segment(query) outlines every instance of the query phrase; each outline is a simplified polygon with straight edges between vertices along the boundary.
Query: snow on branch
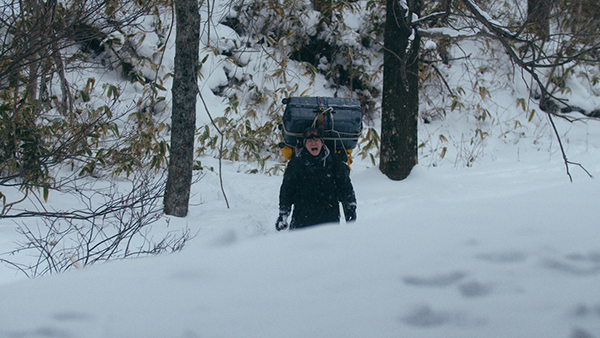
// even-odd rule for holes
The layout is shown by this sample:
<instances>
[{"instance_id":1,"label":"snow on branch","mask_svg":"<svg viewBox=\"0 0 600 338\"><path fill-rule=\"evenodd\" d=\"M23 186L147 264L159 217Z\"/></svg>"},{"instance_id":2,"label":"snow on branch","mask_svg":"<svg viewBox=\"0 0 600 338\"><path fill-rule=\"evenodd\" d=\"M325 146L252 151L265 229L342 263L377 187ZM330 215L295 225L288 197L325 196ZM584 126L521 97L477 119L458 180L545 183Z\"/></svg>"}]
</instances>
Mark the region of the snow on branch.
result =
<instances>
[{"instance_id":1,"label":"snow on branch","mask_svg":"<svg viewBox=\"0 0 600 338\"><path fill-rule=\"evenodd\" d=\"M569 165L575 165L580 167L589 174L580 164L569 161L565 152L560 135L553 121L553 116L565 117L558 114L558 109L543 109L542 102L555 100L562 103L566 104L565 100L558 98L551 93L547 86L540 78L540 68L548 67L548 65L539 65L535 62L526 61L524 56L518 54L514 46L515 42L525 43L532 53L538 52L541 53L542 47L538 45L532 40L526 40L518 38L518 34L514 34L496 21L492 19L490 15L484 11L471 0L461 0L467 9L473 16L476 21L483 25L487 32L483 31L481 32L498 41L502 46L512 62L517 65L531 76L541 92L540 107L545 112L548 117L560 147L567 174L572 182L572 178L569 169ZM549 59L559 55L549 56L544 53L544 58ZM571 56L570 61L574 60ZM557 66L555 62L554 66Z\"/></svg>"}]
</instances>

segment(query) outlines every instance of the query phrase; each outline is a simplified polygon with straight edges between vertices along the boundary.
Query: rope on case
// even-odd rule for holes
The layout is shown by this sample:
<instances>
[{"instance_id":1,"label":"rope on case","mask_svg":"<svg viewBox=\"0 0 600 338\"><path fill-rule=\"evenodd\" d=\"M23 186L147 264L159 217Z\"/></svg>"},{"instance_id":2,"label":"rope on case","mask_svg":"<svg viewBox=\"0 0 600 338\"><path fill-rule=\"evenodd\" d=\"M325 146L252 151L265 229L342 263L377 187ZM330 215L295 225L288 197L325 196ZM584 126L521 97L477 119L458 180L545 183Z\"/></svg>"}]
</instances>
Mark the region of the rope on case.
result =
<instances>
[{"instance_id":1,"label":"rope on case","mask_svg":"<svg viewBox=\"0 0 600 338\"><path fill-rule=\"evenodd\" d=\"M353 133L342 132L335 130L335 111L333 107L324 107L322 102L321 97L317 97L319 107L311 125L312 128L317 128L320 120L323 127L323 131L335 133L338 137L323 137L324 140L331 140L333 141L338 140L342 141L347 140L358 140L359 136ZM302 132L298 133L294 133L289 131L285 128L285 124L282 124L283 133L297 138L304 136ZM331 128L329 129L326 128L326 120L325 115L330 113L331 117ZM347 151L344 142L340 142L342 145L344 151ZM334 141L334 145L336 144Z\"/></svg>"}]
</instances>

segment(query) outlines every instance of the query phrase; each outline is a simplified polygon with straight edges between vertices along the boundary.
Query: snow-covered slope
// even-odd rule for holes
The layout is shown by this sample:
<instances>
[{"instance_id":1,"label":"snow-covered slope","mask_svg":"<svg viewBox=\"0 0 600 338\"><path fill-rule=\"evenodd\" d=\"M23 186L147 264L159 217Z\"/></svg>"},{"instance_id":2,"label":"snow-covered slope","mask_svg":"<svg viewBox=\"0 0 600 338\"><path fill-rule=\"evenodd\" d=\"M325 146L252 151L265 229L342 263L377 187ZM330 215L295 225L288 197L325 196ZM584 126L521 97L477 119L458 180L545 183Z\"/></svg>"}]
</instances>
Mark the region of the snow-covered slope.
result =
<instances>
[{"instance_id":1,"label":"snow-covered slope","mask_svg":"<svg viewBox=\"0 0 600 338\"><path fill-rule=\"evenodd\" d=\"M160 239L164 232L188 228L195 236L182 251L169 255L109 262L61 274L28 279L6 265L0 266L0 338L59 337L87 338L244 337L306 337L515 338L600 338L600 183L574 164L569 166L574 182L569 182L555 138L545 116L537 113L529 123L527 113L515 106L517 99L530 96L524 83L515 84L487 75L481 80L457 63L447 70L452 86L470 88L474 79L490 92L491 100L481 100L479 91L465 93L463 111L450 111L419 128L421 162L404 182L392 182L366 161L356 160L351 174L358 201L358 220L352 224L330 224L298 231L275 232L280 176L247 173L243 164L224 163L223 173L224 186L231 208L227 209L216 172L208 170L194 188L188 217L159 222L150 233ZM600 176L600 126L596 120L571 124L557 118L558 130L570 160L581 164L595 177ZM221 59L212 56L207 62L201 88L212 111L221 114L226 106L210 89L225 82ZM13 223L3 219L0 223L0 253L8 252L20 238ZM573 94L578 101L597 107L598 97L582 89ZM307 95L332 96L320 76ZM198 103L198 125L209 122L202 103ZM423 101L423 110L438 108L439 101ZM490 114L481 122L474 114L478 108ZM215 159L201 158L204 167L218 166ZM124 92L135 97L140 89L129 85ZM536 109L534 101L527 101L527 110ZM307 86L300 77L298 93ZM465 56L479 48L465 48ZM166 69L173 55L167 52ZM59 202L52 194L50 204Z\"/></svg>"},{"instance_id":2,"label":"snow-covered slope","mask_svg":"<svg viewBox=\"0 0 600 338\"><path fill-rule=\"evenodd\" d=\"M276 232L277 195L281 177L243 174L233 165L226 165L224 173L225 187L232 206L227 210L218 188L218 178L210 172L195 188L194 205L188 218L171 220L173 228L185 224L199 235L181 252L166 256L111 262L57 275L5 284L0 290L0 337L384 337L600 337L600 210L597 206L600 184L580 171L574 171L574 183L570 183L558 158L548 161L545 154L532 154L531 158L520 161L496 159L468 169L416 167L407 181L393 182L363 163L355 164L351 175L358 197L358 222L351 224L327 225L295 232ZM579 155L592 173L600 173L597 142Z\"/></svg>"}]
</instances>

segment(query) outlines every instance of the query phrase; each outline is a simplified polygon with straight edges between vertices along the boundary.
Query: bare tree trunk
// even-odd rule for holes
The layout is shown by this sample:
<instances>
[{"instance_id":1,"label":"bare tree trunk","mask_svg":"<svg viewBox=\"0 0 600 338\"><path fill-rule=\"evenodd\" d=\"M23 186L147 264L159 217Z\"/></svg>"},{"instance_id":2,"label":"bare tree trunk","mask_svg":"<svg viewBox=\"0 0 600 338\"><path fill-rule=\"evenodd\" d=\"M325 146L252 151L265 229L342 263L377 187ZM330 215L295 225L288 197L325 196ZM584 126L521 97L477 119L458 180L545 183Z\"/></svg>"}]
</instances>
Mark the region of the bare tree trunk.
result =
<instances>
[{"instance_id":1,"label":"bare tree trunk","mask_svg":"<svg viewBox=\"0 0 600 338\"><path fill-rule=\"evenodd\" d=\"M197 0L175 0L176 18L176 50L174 68L174 78L172 90L173 99L172 114L170 160L164 202L166 214L181 217L187 216L192 178L195 128L196 124L197 70L199 63L199 32L200 18Z\"/></svg>"},{"instance_id":2,"label":"bare tree trunk","mask_svg":"<svg viewBox=\"0 0 600 338\"><path fill-rule=\"evenodd\" d=\"M407 177L412 169L417 163L417 128L419 100L418 92L419 78L419 56L420 39L417 33L413 28L410 21L413 13L418 15L420 10L420 0L408 1L409 8L405 8L396 0L387 0L387 10L384 49L384 71L382 109L382 122L380 161L380 170L392 180L401 180Z\"/></svg>"},{"instance_id":3,"label":"bare tree trunk","mask_svg":"<svg viewBox=\"0 0 600 338\"><path fill-rule=\"evenodd\" d=\"M528 0L527 21L531 26L532 31L540 38L543 40L548 40L550 32L549 25L550 14L553 0Z\"/></svg>"}]
</instances>

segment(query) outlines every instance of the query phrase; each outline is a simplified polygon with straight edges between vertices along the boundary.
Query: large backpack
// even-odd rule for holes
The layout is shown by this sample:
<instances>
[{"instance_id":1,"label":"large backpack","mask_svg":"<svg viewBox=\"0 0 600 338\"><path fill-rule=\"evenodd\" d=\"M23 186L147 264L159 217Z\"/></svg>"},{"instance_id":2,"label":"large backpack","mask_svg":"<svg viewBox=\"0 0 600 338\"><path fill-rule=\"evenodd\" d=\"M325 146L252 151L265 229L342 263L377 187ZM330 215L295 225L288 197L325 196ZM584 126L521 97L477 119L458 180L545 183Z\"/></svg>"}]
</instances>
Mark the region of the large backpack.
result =
<instances>
[{"instance_id":1,"label":"large backpack","mask_svg":"<svg viewBox=\"0 0 600 338\"><path fill-rule=\"evenodd\" d=\"M350 164L352 160L351 155L358 142L359 137L362 131L362 120L363 110L358 99L326 97L290 97L282 101L286 106L280 127L282 133L283 141L280 145L283 157L290 160L296 148L302 146L302 133L309 127L315 127L323 130L325 143L330 150L340 155L342 159Z\"/></svg>"}]
</instances>

